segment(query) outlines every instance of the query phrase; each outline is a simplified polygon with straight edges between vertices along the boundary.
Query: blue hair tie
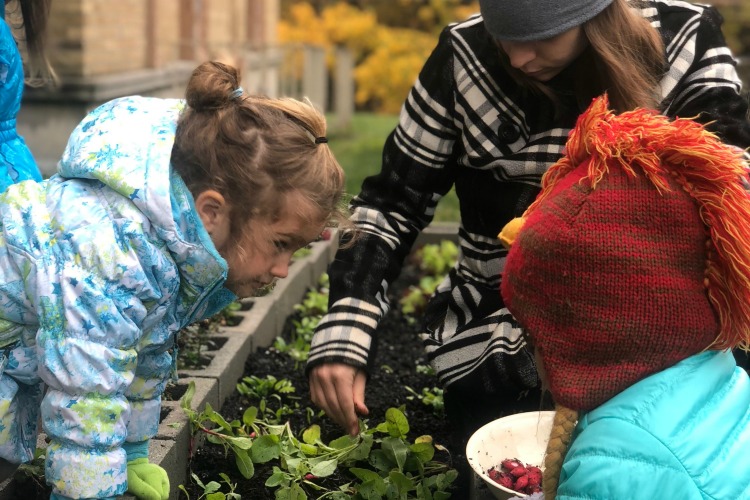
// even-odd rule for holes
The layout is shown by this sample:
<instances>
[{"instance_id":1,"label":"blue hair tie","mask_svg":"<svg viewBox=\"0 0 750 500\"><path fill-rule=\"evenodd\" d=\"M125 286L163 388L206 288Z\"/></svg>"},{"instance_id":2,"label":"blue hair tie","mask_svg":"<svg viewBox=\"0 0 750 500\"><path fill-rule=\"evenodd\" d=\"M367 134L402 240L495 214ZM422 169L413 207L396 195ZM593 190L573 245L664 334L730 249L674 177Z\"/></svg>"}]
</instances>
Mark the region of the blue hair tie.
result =
<instances>
[{"instance_id":1,"label":"blue hair tie","mask_svg":"<svg viewBox=\"0 0 750 500\"><path fill-rule=\"evenodd\" d=\"M233 90L230 94L230 99L233 100L240 98L243 95L244 91L242 87L238 86L237 88Z\"/></svg>"}]
</instances>

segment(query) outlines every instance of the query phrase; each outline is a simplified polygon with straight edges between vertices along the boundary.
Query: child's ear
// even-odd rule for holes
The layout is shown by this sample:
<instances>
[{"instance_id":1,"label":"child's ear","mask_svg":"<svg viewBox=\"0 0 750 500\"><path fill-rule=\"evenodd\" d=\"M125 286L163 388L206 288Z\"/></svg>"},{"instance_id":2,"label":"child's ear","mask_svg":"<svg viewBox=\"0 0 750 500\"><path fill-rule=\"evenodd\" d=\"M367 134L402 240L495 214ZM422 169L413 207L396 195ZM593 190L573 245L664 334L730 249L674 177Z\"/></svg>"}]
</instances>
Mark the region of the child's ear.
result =
<instances>
[{"instance_id":1,"label":"child's ear","mask_svg":"<svg viewBox=\"0 0 750 500\"><path fill-rule=\"evenodd\" d=\"M200 193L195 199L195 206L199 216L206 230L211 236L214 242L217 246L221 246L224 238L228 237L230 225L230 208L225 198L218 192L214 190L207 190Z\"/></svg>"}]
</instances>

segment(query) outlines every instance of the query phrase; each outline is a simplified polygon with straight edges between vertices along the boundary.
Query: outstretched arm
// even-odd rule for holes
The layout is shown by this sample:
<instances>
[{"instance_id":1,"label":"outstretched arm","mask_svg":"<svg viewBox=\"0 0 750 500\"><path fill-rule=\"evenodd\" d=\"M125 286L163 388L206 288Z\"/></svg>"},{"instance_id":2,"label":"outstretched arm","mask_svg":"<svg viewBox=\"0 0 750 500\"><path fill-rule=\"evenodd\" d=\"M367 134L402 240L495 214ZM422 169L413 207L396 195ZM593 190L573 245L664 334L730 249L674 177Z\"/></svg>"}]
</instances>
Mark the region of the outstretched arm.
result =
<instances>
[{"instance_id":1,"label":"outstretched arm","mask_svg":"<svg viewBox=\"0 0 750 500\"><path fill-rule=\"evenodd\" d=\"M329 312L319 324L313 338L307 367L313 400L350 433L357 433L357 415L366 413L364 401L365 373L375 356L377 324L390 307L387 295L389 286L399 275L403 262L420 232L431 222L437 202L453 185L453 170L451 166L454 143L458 135L453 100L453 50L449 32L445 31L433 53L427 61L403 108L398 126L388 138L384 146L381 172L366 179L358 196L352 201L353 221L359 229L355 243L339 250L329 270L330 284Z\"/></svg>"}]
</instances>

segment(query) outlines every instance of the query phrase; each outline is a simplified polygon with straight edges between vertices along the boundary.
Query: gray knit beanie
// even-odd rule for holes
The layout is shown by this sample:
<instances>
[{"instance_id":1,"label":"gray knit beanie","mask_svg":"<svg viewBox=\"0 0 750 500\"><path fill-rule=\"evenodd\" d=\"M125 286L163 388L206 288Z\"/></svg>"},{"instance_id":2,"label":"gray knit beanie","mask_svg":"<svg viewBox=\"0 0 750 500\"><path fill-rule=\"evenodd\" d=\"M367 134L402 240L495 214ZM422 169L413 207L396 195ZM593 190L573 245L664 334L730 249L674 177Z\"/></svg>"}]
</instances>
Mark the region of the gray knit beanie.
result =
<instances>
[{"instance_id":1,"label":"gray knit beanie","mask_svg":"<svg viewBox=\"0 0 750 500\"><path fill-rule=\"evenodd\" d=\"M614 0L479 0L480 9L487 30L496 40L521 41L534 41L550 38L582 24L594 17L610 4Z\"/></svg>"}]
</instances>

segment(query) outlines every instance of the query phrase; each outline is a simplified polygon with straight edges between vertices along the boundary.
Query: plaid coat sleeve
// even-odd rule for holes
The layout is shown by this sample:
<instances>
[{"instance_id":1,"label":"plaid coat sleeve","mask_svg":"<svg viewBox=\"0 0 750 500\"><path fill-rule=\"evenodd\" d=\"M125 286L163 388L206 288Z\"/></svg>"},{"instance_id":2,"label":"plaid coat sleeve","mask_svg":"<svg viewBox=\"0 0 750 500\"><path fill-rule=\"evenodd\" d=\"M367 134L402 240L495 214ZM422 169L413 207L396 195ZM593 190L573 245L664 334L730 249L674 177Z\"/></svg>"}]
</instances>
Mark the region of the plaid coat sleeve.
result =
<instances>
[{"instance_id":1,"label":"plaid coat sleeve","mask_svg":"<svg viewBox=\"0 0 750 500\"><path fill-rule=\"evenodd\" d=\"M404 260L421 230L431 222L438 200L451 189L453 183L451 161L454 145L458 132L454 116L451 42L447 30L442 34L436 47L424 66L402 109L398 126L389 136L384 146L381 172L366 179L359 195L352 200L353 220L360 230L356 245L339 251L329 270L332 287L328 313L321 321L312 341L308 369L325 362L340 362L366 368L374 346L374 335L379 319L390 309L386 295L389 284L398 277Z\"/></svg>"}]
</instances>

